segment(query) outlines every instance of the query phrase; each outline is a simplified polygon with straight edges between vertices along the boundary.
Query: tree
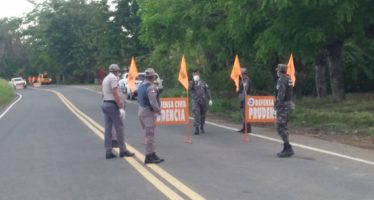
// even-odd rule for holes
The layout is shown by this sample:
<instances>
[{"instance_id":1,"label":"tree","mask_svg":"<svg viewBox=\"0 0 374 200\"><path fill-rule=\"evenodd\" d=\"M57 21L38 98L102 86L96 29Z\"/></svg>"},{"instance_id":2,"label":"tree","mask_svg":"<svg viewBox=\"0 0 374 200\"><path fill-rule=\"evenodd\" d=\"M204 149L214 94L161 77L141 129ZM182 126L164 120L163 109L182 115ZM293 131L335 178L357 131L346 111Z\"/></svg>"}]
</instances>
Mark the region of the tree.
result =
<instances>
[{"instance_id":1,"label":"tree","mask_svg":"<svg viewBox=\"0 0 374 200\"><path fill-rule=\"evenodd\" d=\"M30 64L29 59L29 52L27 47L21 39L20 34L20 29L22 22L22 18L12 18L8 19L7 18L3 19L0 19L0 75L6 78L10 78L14 76L25 76Z\"/></svg>"}]
</instances>

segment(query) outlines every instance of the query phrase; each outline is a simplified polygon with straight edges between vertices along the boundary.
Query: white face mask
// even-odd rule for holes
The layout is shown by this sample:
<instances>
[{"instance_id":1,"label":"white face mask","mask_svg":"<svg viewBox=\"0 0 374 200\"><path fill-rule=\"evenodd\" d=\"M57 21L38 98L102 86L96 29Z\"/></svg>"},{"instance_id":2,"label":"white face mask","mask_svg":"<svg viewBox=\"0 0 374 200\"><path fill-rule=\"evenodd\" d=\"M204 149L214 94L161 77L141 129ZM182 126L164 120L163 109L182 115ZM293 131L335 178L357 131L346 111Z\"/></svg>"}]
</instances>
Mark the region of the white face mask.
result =
<instances>
[{"instance_id":1,"label":"white face mask","mask_svg":"<svg viewBox=\"0 0 374 200\"><path fill-rule=\"evenodd\" d=\"M194 75L193 78L194 81L199 81L200 79L199 75Z\"/></svg>"}]
</instances>

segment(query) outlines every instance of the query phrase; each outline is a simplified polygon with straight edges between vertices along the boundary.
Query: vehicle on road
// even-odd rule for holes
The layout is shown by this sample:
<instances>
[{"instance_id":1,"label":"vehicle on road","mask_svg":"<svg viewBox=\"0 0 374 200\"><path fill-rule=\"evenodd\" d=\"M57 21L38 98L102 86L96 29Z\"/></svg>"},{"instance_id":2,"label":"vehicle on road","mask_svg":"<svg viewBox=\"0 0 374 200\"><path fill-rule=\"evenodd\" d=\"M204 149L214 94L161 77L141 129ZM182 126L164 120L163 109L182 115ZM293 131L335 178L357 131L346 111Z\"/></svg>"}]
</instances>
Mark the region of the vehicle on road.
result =
<instances>
[{"instance_id":1,"label":"vehicle on road","mask_svg":"<svg viewBox=\"0 0 374 200\"><path fill-rule=\"evenodd\" d=\"M141 82L142 83L145 79L145 73L143 72L141 72L137 74L139 75L135 78L135 83L136 87L135 91L131 91L130 93L130 89L128 83L128 73L123 74L122 78L119 82L119 84L121 91L125 94L127 94L127 98L130 99L135 99L135 98L137 95L137 89ZM163 90L163 79L161 79L159 75L156 72L156 77L155 82L154 82L160 92L161 91Z\"/></svg>"},{"instance_id":2,"label":"vehicle on road","mask_svg":"<svg viewBox=\"0 0 374 200\"><path fill-rule=\"evenodd\" d=\"M43 72L45 73L40 73L38 77L39 77L40 82L43 84L48 84L52 83L52 77L51 79L47 72Z\"/></svg>"},{"instance_id":3,"label":"vehicle on road","mask_svg":"<svg viewBox=\"0 0 374 200\"><path fill-rule=\"evenodd\" d=\"M16 88L18 84L19 85L22 85L25 89L27 86L27 82L21 77L16 77L11 79L10 84L14 87L12 88Z\"/></svg>"}]
</instances>

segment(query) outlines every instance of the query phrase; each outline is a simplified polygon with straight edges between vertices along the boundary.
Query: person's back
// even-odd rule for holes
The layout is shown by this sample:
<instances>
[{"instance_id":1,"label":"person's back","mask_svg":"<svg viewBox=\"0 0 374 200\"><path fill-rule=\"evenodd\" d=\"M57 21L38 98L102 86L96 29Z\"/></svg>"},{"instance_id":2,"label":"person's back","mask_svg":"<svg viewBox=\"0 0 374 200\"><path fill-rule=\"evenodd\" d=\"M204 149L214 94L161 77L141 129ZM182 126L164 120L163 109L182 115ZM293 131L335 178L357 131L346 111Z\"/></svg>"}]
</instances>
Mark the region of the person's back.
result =
<instances>
[{"instance_id":1,"label":"person's back","mask_svg":"<svg viewBox=\"0 0 374 200\"><path fill-rule=\"evenodd\" d=\"M113 73L109 73L104 79L102 82L102 88L103 100L115 100L112 90L117 84L117 78Z\"/></svg>"},{"instance_id":2,"label":"person's back","mask_svg":"<svg viewBox=\"0 0 374 200\"><path fill-rule=\"evenodd\" d=\"M156 116L161 114L159 97L159 93L156 86L154 85L155 77L155 72L153 68L148 68L145 72L146 76L146 80L144 80L138 88L138 100L139 104L138 109L138 114L139 120L145 134L146 140L146 144L145 148L146 152L146 156L144 162L145 164L154 163L156 164L164 161L165 160L160 158L156 155L155 148L155 130L156 126L155 122L156 120Z\"/></svg>"},{"instance_id":3,"label":"person's back","mask_svg":"<svg viewBox=\"0 0 374 200\"><path fill-rule=\"evenodd\" d=\"M105 123L104 139L106 152L106 159L116 158L112 151L113 146L112 141L112 128L114 127L117 136L118 146L120 150L120 157L129 157L134 156L134 153L127 151L124 138L124 126L122 121L125 117L125 112L124 108L125 106L122 100L118 87L118 80L117 76L120 70L119 66L117 64L113 64L109 66L109 73L104 79L102 83L102 92L103 102L101 106L103 113L104 113Z\"/></svg>"}]
</instances>

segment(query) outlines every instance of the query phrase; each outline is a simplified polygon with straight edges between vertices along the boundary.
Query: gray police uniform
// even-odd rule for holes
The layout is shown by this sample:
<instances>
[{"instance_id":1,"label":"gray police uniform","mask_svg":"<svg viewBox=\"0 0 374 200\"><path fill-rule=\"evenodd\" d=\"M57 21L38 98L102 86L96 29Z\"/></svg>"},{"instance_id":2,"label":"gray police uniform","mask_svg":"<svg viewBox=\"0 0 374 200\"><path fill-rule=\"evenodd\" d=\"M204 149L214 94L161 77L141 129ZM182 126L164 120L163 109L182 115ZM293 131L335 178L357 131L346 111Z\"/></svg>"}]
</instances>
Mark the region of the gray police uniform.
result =
<instances>
[{"instance_id":1,"label":"gray police uniform","mask_svg":"<svg viewBox=\"0 0 374 200\"><path fill-rule=\"evenodd\" d=\"M157 114L155 114L160 112L160 106L159 93L156 85L145 79L141 84L138 89L138 101L139 105L138 110L138 116L142 127L145 133L147 141L146 146L146 154L149 155L155 153L155 130L156 126L155 122L157 118Z\"/></svg>"},{"instance_id":2,"label":"gray police uniform","mask_svg":"<svg viewBox=\"0 0 374 200\"><path fill-rule=\"evenodd\" d=\"M212 99L211 98L210 92L208 88L208 86L204 81L200 80L198 81L190 81L190 88L192 99L192 111L194 115L194 126L197 130L199 127L203 129L203 127L205 123L206 113L207 113L208 101Z\"/></svg>"},{"instance_id":3,"label":"gray police uniform","mask_svg":"<svg viewBox=\"0 0 374 200\"><path fill-rule=\"evenodd\" d=\"M287 125L291 111L292 102L291 101L293 87L292 85L292 81L289 76L289 75L281 73L279 76L276 87L275 99L276 99L275 105L275 109L277 114L277 119L276 126L278 134L280 135L284 143L289 143L288 136L288 127Z\"/></svg>"},{"instance_id":4,"label":"gray police uniform","mask_svg":"<svg viewBox=\"0 0 374 200\"><path fill-rule=\"evenodd\" d=\"M105 133L104 137L106 152L111 154L112 148L112 129L114 126L116 134L119 148L121 153L122 152L126 151L124 136L124 125L120 115L119 109L115 101L112 91L113 88L118 87L118 79L113 73L109 73L104 79L102 83L103 102L101 106L103 112L105 117Z\"/></svg>"},{"instance_id":5,"label":"gray police uniform","mask_svg":"<svg viewBox=\"0 0 374 200\"><path fill-rule=\"evenodd\" d=\"M245 125L245 98L248 94L249 96L251 86L250 84L250 80L248 76L244 74L240 80L238 95L238 99L240 104L240 111L243 121L243 127L241 131L243 131L244 133ZM249 132L253 131L251 129L251 124L249 123L247 123L247 131Z\"/></svg>"}]
</instances>

